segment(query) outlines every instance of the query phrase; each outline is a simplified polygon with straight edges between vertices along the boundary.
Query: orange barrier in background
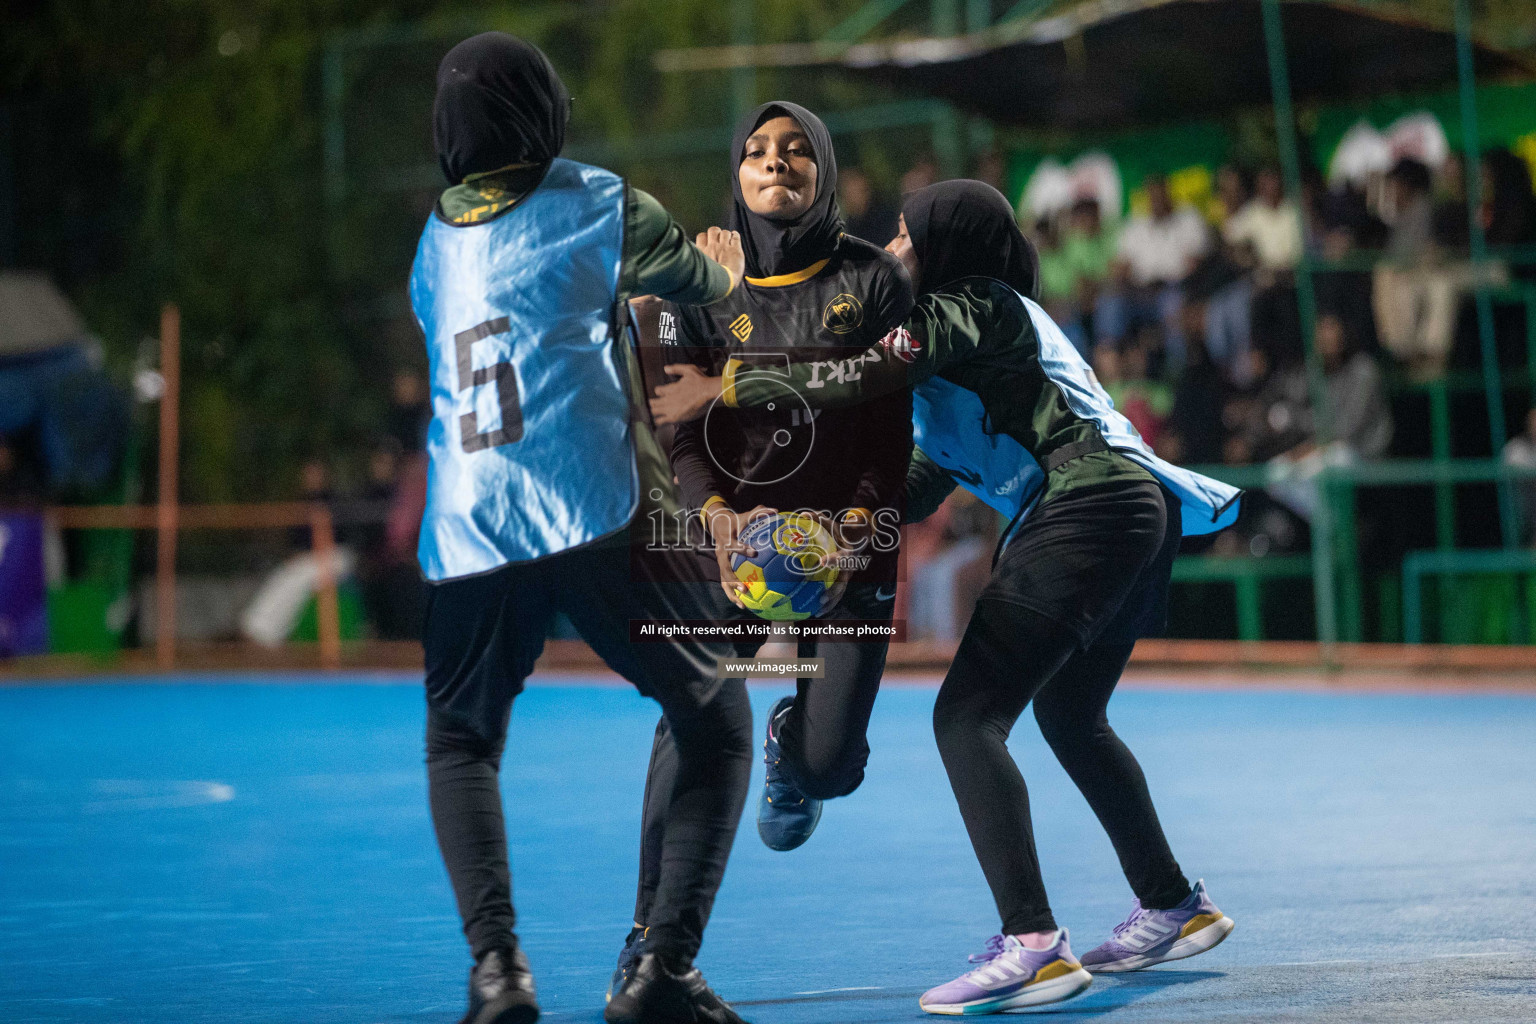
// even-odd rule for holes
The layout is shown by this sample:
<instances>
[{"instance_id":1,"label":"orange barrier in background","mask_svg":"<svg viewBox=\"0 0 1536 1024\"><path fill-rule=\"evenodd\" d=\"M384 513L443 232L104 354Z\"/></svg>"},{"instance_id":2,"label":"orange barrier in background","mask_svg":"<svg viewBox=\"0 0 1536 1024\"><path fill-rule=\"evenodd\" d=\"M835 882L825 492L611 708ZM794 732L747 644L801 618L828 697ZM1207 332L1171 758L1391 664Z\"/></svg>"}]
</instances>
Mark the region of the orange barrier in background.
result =
<instances>
[{"instance_id":1,"label":"orange barrier in background","mask_svg":"<svg viewBox=\"0 0 1536 1024\"><path fill-rule=\"evenodd\" d=\"M166 671L176 667L175 546L180 529L264 529L308 526L317 563L317 621L321 664L328 669L341 665L340 625L335 560L334 517L325 505L302 503L274 503L179 505L162 503L152 506L61 506L44 509L45 519L62 529L155 529L158 537L156 584L156 667Z\"/></svg>"},{"instance_id":2,"label":"orange barrier in background","mask_svg":"<svg viewBox=\"0 0 1536 1024\"><path fill-rule=\"evenodd\" d=\"M160 366L163 388L160 399L157 503L152 506L92 506L52 507L44 510L47 520L61 529L154 529L157 536L155 661L158 669L167 671L176 668L176 560L178 533L183 529L264 529L308 526L317 563L317 621L321 664L329 669L339 666L341 658L339 612L335 563L335 532L331 511L323 505L304 503L271 503L179 505L179 409L181 318L178 306L166 303L161 312Z\"/></svg>"}]
</instances>

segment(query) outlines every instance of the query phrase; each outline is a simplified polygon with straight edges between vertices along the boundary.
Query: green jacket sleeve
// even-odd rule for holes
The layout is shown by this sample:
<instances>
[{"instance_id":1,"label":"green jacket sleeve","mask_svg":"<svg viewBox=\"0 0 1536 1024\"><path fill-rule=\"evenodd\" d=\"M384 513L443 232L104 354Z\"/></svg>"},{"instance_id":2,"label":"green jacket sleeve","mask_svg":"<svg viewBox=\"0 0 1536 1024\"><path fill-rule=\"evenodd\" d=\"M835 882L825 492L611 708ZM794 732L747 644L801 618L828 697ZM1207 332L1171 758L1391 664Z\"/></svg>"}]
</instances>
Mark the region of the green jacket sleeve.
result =
<instances>
[{"instance_id":1,"label":"green jacket sleeve","mask_svg":"<svg viewBox=\"0 0 1536 1024\"><path fill-rule=\"evenodd\" d=\"M890 332L879 343L854 356L836 360L793 363L787 368L755 368L731 358L722 373L723 402L729 407L757 407L782 396L786 383L814 409L852 406L919 383L967 359L977 349L993 312L991 281L967 279L947 291L927 294L920 298L905 323Z\"/></svg>"},{"instance_id":2,"label":"green jacket sleeve","mask_svg":"<svg viewBox=\"0 0 1536 1024\"><path fill-rule=\"evenodd\" d=\"M621 297L648 295L690 305L707 305L725 297L734 288L729 272L709 258L689 240L682 228L651 195L631 187L628 194L623 262L620 283Z\"/></svg>"},{"instance_id":3,"label":"green jacket sleeve","mask_svg":"<svg viewBox=\"0 0 1536 1024\"><path fill-rule=\"evenodd\" d=\"M906 483L907 502L905 522L920 522L935 512L956 486L956 481L948 472L930 459L921 449L915 447L907 470Z\"/></svg>"}]
</instances>

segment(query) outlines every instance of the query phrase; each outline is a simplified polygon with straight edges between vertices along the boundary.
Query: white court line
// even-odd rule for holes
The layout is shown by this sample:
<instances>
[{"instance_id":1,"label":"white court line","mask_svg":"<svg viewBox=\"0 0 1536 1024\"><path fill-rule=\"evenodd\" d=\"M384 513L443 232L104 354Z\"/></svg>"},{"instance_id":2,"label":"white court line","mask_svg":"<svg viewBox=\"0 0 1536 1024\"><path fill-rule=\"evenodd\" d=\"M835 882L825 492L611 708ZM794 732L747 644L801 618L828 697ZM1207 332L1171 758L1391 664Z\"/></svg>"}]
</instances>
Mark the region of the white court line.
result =
<instances>
[{"instance_id":1,"label":"white court line","mask_svg":"<svg viewBox=\"0 0 1536 1024\"><path fill-rule=\"evenodd\" d=\"M1284 962L1267 966L1311 966L1337 964L1363 964L1367 963L1382 964L1412 963L1430 959L1476 958L1483 957L1525 955L1524 951L1511 950L1507 951L1449 954L1434 954L1415 959L1401 960L1382 960L1348 959L1324 960L1301 962Z\"/></svg>"},{"instance_id":2,"label":"white court line","mask_svg":"<svg viewBox=\"0 0 1536 1024\"><path fill-rule=\"evenodd\" d=\"M855 986L851 987L836 988L821 990L813 990L793 993L795 995L801 996L859 991L879 991L884 988L881 986Z\"/></svg>"},{"instance_id":3,"label":"white court line","mask_svg":"<svg viewBox=\"0 0 1536 1024\"><path fill-rule=\"evenodd\" d=\"M104 798L84 803L82 809L86 814L118 811L174 809L228 802L235 799L237 790L230 784L214 781L95 780L93 787Z\"/></svg>"}]
</instances>

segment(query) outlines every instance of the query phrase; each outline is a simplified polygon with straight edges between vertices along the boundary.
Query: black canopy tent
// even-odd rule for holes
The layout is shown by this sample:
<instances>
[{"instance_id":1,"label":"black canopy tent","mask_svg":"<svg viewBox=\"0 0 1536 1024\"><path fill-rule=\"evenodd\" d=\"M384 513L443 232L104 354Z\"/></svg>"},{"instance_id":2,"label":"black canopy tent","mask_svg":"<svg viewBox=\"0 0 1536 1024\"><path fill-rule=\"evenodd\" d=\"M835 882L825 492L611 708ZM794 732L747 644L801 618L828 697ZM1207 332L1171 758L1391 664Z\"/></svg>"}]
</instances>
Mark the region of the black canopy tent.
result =
<instances>
[{"instance_id":1,"label":"black canopy tent","mask_svg":"<svg viewBox=\"0 0 1536 1024\"><path fill-rule=\"evenodd\" d=\"M996 30L961 39L855 47L836 61L854 75L882 80L901 89L945 99L961 110L982 115L999 124L1069 130L1090 130L1170 121L1237 107L1272 103L1271 81L1261 5L1257 0L1115 0L1081 5L1063 16L1034 23L1022 37L1009 41ZM1457 68L1455 33L1354 5L1294 0L1284 3L1284 32L1293 95L1299 100L1345 98L1434 88L1456 78ZM1475 45L1477 74L1498 77L1531 72L1523 60L1489 46Z\"/></svg>"}]
</instances>

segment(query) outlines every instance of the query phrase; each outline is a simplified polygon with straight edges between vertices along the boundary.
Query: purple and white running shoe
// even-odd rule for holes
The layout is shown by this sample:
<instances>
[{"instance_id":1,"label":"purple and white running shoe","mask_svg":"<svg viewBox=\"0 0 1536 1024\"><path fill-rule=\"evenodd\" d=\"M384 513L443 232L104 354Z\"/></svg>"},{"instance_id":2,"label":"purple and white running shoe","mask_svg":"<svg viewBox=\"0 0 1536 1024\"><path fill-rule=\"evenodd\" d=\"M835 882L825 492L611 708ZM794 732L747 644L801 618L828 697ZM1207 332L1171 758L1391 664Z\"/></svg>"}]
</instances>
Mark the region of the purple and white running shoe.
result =
<instances>
[{"instance_id":1,"label":"purple and white running shoe","mask_svg":"<svg viewBox=\"0 0 1536 1024\"><path fill-rule=\"evenodd\" d=\"M1138 899L1126 920L1117 926L1109 940L1086 953L1080 962L1091 973L1129 972L1202 953L1221 943L1235 927L1235 922L1221 912L1211 900L1202 881L1197 882L1191 895L1172 910L1143 909Z\"/></svg>"},{"instance_id":2,"label":"purple and white running shoe","mask_svg":"<svg viewBox=\"0 0 1536 1024\"><path fill-rule=\"evenodd\" d=\"M1093 980L1071 953L1067 930L1061 928L1053 945L1043 950L1030 949L1013 935L998 935L990 938L986 953L970 956L970 962L980 965L953 981L930 990L920 998L920 1008L931 1014L961 1015L988 1014L1065 1000L1084 992Z\"/></svg>"}]
</instances>

